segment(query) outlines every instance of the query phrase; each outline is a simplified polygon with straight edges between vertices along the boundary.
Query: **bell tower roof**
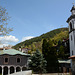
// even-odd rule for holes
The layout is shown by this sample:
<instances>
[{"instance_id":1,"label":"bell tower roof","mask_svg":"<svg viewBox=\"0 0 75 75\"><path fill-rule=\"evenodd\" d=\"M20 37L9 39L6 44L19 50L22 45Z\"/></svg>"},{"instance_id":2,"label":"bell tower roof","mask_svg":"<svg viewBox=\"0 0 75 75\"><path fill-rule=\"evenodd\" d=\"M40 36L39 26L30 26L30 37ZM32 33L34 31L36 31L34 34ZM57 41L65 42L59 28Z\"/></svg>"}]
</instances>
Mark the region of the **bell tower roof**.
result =
<instances>
[{"instance_id":1,"label":"bell tower roof","mask_svg":"<svg viewBox=\"0 0 75 75\"><path fill-rule=\"evenodd\" d=\"M71 10L72 13L72 10L75 10L75 7L74 4Z\"/></svg>"},{"instance_id":2,"label":"bell tower roof","mask_svg":"<svg viewBox=\"0 0 75 75\"><path fill-rule=\"evenodd\" d=\"M72 19L74 19L75 17L75 3L73 3L73 6L71 10L72 15L67 19L67 23Z\"/></svg>"}]
</instances>

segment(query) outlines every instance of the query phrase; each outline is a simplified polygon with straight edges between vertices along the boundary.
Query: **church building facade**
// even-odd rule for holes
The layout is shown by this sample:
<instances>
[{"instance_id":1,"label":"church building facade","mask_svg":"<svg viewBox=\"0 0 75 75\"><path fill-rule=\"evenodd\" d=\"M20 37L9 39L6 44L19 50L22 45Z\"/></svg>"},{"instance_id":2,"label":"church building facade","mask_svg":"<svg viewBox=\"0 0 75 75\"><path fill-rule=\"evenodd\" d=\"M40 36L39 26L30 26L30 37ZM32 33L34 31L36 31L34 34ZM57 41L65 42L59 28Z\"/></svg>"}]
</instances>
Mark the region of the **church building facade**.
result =
<instances>
[{"instance_id":1,"label":"church building facade","mask_svg":"<svg viewBox=\"0 0 75 75\"><path fill-rule=\"evenodd\" d=\"M71 60L71 65L72 75L75 75L75 7L74 4L71 10L71 14L72 14L67 20L68 25L69 23L69 36L70 48L70 57L69 57Z\"/></svg>"},{"instance_id":2,"label":"church building facade","mask_svg":"<svg viewBox=\"0 0 75 75\"><path fill-rule=\"evenodd\" d=\"M17 72L26 70L28 66L27 64L28 58L30 55L26 54L14 49L10 49L6 50L0 50L0 74L5 75L9 75L9 74Z\"/></svg>"}]
</instances>

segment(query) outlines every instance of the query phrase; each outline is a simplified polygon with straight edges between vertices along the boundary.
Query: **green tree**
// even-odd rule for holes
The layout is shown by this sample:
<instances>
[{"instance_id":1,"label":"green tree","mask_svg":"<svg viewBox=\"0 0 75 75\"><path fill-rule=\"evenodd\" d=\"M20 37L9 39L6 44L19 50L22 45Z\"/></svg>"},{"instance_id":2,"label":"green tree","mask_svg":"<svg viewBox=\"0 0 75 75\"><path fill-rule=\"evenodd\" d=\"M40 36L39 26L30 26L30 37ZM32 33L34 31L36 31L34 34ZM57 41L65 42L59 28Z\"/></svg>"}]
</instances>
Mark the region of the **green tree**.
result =
<instances>
[{"instance_id":1,"label":"green tree","mask_svg":"<svg viewBox=\"0 0 75 75\"><path fill-rule=\"evenodd\" d=\"M47 68L48 72L52 72L50 73L54 72L52 73L57 72L58 72L59 66L58 60L57 57L55 50L57 50L53 47L50 47L49 49L50 51L48 53L46 61L47 59Z\"/></svg>"},{"instance_id":2,"label":"green tree","mask_svg":"<svg viewBox=\"0 0 75 75\"><path fill-rule=\"evenodd\" d=\"M42 49L42 53L45 59L46 59L48 49L47 51L47 47L48 48L47 44L48 44L46 39L43 40Z\"/></svg>"},{"instance_id":3,"label":"green tree","mask_svg":"<svg viewBox=\"0 0 75 75\"><path fill-rule=\"evenodd\" d=\"M66 38L65 34L66 35L68 35L68 28L58 28L60 29L56 29L47 33L41 35L41 36L30 39L20 43L12 47L16 49L18 46L19 48L19 46L24 44L25 46L28 45L26 46L31 45L31 50L32 48L32 43L35 42L36 42L37 45L37 42L38 44L36 47L36 49L41 49L42 51L42 45L43 39L52 39L55 46L56 45L57 45L59 40L62 41L63 37ZM39 42L40 42L39 44L38 41ZM66 31L67 31L67 32L66 33ZM60 38L60 36L61 36L61 37Z\"/></svg>"},{"instance_id":4,"label":"green tree","mask_svg":"<svg viewBox=\"0 0 75 75\"><path fill-rule=\"evenodd\" d=\"M59 55L62 56L63 59L64 55L64 46L61 45L59 49Z\"/></svg>"},{"instance_id":5,"label":"green tree","mask_svg":"<svg viewBox=\"0 0 75 75\"><path fill-rule=\"evenodd\" d=\"M58 69L59 65L56 53L56 49L53 45L53 43L50 39L47 43L47 40L45 38L43 41L42 48L42 52L46 61L47 61L47 67L46 68L47 72L58 72Z\"/></svg>"},{"instance_id":6,"label":"green tree","mask_svg":"<svg viewBox=\"0 0 75 75\"><path fill-rule=\"evenodd\" d=\"M7 25L9 23L7 23L9 19L8 13L5 8L4 8L0 6L0 35L5 35L9 33L11 30L12 32L12 28L8 28Z\"/></svg>"},{"instance_id":7,"label":"green tree","mask_svg":"<svg viewBox=\"0 0 75 75\"><path fill-rule=\"evenodd\" d=\"M29 68L33 70L34 73L45 73L46 71L45 67L46 69L46 59L45 61L42 55L39 51L40 50L36 50L36 52L32 55L30 59L31 61L29 63Z\"/></svg>"},{"instance_id":8,"label":"green tree","mask_svg":"<svg viewBox=\"0 0 75 75\"><path fill-rule=\"evenodd\" d=\"M32 43L31 47L33 48L30 50L35 51L36 50L35 43Z\"/></svg>"}]
</instances>

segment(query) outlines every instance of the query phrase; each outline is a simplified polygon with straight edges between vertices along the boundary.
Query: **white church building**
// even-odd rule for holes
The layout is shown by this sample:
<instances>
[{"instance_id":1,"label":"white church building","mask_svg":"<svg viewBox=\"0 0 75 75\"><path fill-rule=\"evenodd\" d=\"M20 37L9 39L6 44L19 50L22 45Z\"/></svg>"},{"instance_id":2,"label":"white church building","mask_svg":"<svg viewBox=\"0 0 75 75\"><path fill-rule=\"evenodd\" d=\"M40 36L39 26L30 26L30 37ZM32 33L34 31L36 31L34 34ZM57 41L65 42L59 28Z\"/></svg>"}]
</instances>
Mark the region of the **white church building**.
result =
<instances>
[{"instance_id":1,"label":"white church building","mask_svg":"<svg viewBox=\"0 0 75 75\"><path fill-rule=\"evenodd\" d=\"M69 58L71 59L71 63L72 75L75 75L75 7L74 4L71 10L71 14L73 14L68 18L67 22L69 25L69 36L70 48L70 57Z\"/></svg>"}]
</instances>

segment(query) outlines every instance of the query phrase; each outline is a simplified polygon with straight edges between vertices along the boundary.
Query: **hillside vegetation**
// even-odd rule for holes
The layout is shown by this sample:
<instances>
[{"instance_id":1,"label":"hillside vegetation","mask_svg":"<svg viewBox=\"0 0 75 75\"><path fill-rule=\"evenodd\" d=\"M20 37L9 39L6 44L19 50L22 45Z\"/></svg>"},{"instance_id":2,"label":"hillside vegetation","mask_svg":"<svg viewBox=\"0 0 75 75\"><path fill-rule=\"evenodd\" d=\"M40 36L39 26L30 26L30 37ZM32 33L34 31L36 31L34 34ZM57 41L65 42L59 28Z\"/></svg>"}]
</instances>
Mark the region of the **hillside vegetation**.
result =
<instances>
[{"instance_id":1,"label":"hillside vegetation","mask_svg":"<svg viewBox=\"0 0 75 75\"><path fill-rule=\"evenodd\" d=\"M42 48L42 40L45 39L49 40L50 39L54 41L56 46L58 44L56 43L60 40L61 41L64 39L68 38L68 28L58 28L60 29L56 29L41 35L41 36L30 39L23 42L16 44L18 45L13 46L13 48L18 49L19 49L19 47L23 48L27 48L27 47L31 49L32 50L38 49L37 48L41 50Z\"/></svg>"}]
</instances>

